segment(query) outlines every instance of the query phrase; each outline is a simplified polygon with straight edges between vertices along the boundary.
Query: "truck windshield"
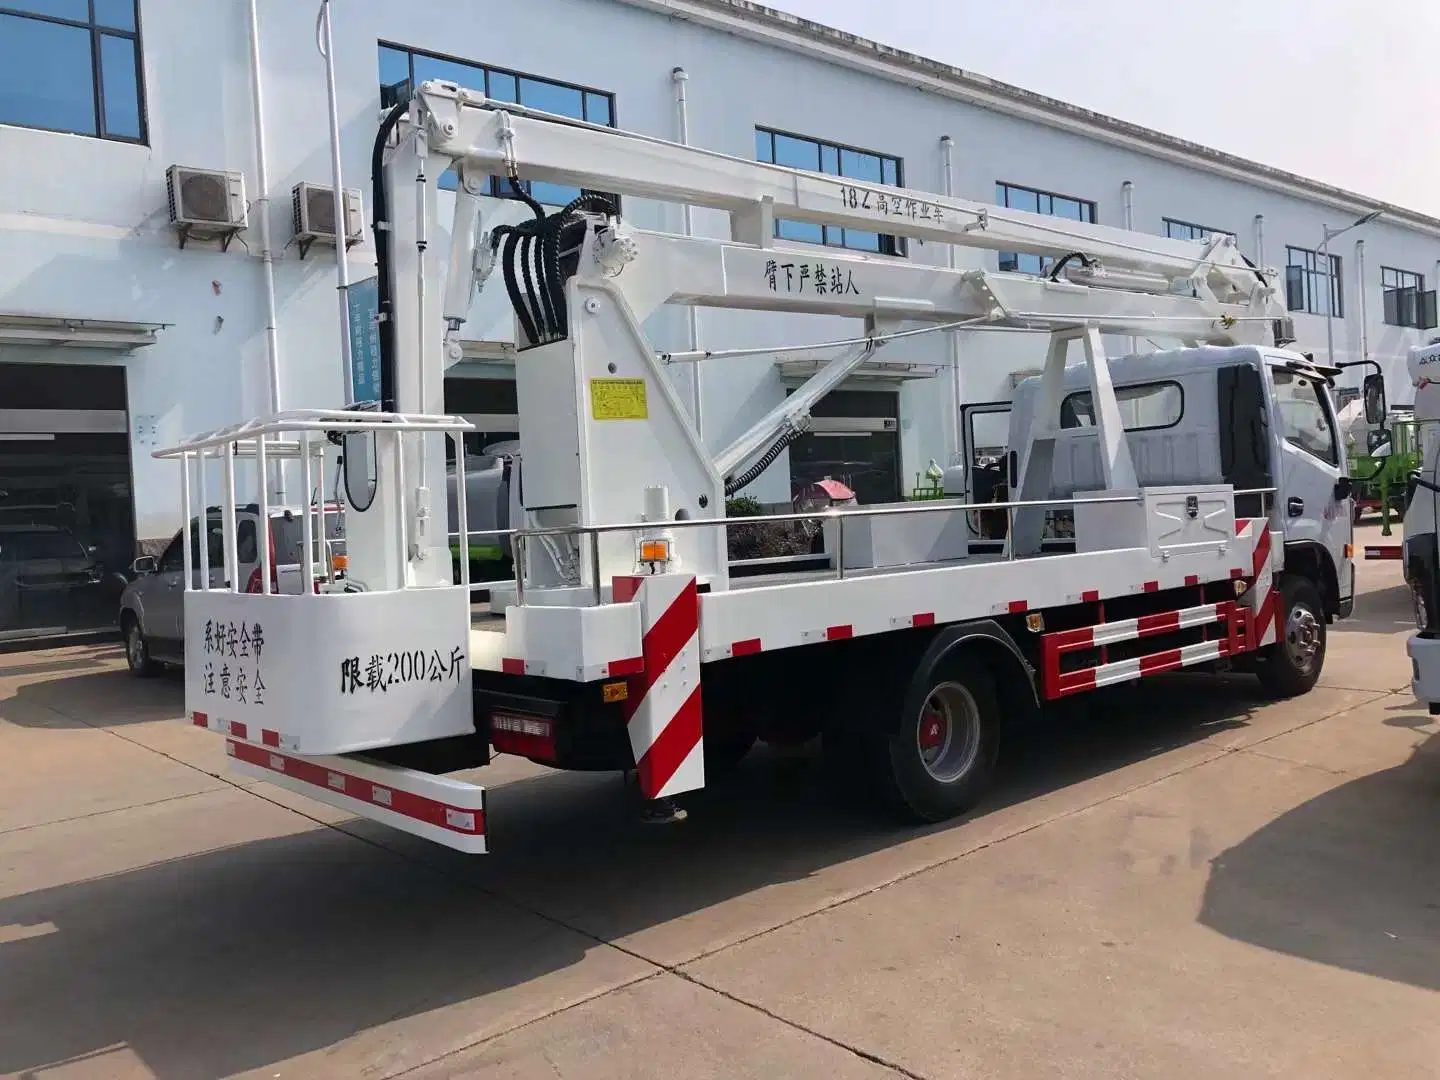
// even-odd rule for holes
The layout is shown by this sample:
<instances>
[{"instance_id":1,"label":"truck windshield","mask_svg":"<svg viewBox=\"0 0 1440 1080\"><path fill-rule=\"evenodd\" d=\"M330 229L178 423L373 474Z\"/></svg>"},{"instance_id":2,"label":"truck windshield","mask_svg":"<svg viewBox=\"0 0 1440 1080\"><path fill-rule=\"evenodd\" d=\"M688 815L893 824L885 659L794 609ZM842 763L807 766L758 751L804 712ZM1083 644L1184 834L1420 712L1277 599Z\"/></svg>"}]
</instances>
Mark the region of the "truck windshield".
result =
<instances>
[{"instance_id":1,"label":"truck windshield","mask_svg":"<svg viewBox=\"0 0 1440 1080\"><path fill-rule=\"evenodd\" d=\"M1277 409L1279 413L1282 437L1291 444L1332 465L1339 465L1338 446L1330 412L1326 406L1324 387L1311 379L1291 371L1275 370L1273 376Z\"/></svg>"},{"instance_id":2,"label":"truck windshield","mask_svg":"<svg viewBox=\"0 0 1440 1080\"><path fill-rule=\"evenodd\" d=\"M300 515L272 518L271 526L277 566L298 565L303 545L303 525ZM343 513L335 509L327 509L325 513L325 540L330 541L331 554L345 554ZM317 537L312 546L312 562L326 562Z\"/></svg>"}]
</instances>

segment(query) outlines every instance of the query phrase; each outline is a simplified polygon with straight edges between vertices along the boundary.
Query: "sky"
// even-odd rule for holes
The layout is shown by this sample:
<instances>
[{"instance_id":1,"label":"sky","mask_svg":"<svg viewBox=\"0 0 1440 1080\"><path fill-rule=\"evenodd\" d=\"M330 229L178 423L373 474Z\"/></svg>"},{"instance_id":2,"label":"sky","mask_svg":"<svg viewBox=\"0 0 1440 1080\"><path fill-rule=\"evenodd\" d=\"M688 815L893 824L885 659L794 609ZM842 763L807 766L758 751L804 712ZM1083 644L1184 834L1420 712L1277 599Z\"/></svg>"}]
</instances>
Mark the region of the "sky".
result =
<instances>
[{"instance_id":1,"label":"sky","mask_svg":"<svg viewBox=\"0 0 1440 1080\"><path fill-rule=\"evenodd\" d=\"M771 7L1081 106L1372 197L1440 217L1440 0L1025 0L999 4L977 0L767 0Z\"/></svg>"}]
</instances>

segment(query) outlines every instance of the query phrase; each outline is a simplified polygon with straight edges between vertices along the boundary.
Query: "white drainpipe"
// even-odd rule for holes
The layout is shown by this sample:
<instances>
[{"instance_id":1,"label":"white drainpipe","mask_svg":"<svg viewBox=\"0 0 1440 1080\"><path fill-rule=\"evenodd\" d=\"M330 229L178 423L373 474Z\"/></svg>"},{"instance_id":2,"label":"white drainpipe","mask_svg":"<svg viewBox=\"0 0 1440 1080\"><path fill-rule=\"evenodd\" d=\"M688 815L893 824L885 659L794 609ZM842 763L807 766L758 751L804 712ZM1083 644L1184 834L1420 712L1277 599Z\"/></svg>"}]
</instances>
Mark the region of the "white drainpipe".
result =
<instances>
[{"instance_id":1,"label":"white drainpipe","mask_svg":"<svg viewBox=\"0 0 1440 1080\"><path fill-rule=\"evenodd\" d=\"M1263 214L1256 214L1254 218L1255 249L1256 255L1255 261L1257 266L1264 268L1266 264L1265 243L1265 222Z\"/></svg>"},{"instance_id":2,"label":"white drainpipe","mask_svg":"<svg viewBox=\"0 0 1440 1080\"><path fill-rule=\"evenodd\" d=\"M948 432L952 446L950 464L970 464L962 461L964 447L961 414L963 403L963 385L960 367L960 346L959 331L952 330L947 333L951 369L952 417ZM953 140L950 135L941 136L943 193L947 197L954 197L953 160ZM947 264L950 269L955 269L957 265L956 245L950 244L947 248Z\"/></svg>"},{"instance_id":3,"label":"white drainpipe","mask_svg":"<svg viewBox=\"0 0 1440 1080\"><path fill-rule=\"evenodd\" d=\"M1364 255L1364 239L1355 242L1356 270L1358 282L1359 311L1360 325L1360 344L1361 360L1369 360L1368 337L1368 324L1366 298L1366 277Z\"/></svg>"},{"instance_id":4,"label":"white drainpipe","mask_svg":"<svg viewBox=\"0 0 1440 1080\"><path fill-rule=\"evenodd\" d=\"M672 71L672 80L674 84L678 130L678 142L689 146L687 84L689 79L688 73L681 67L676 66ZM697 359L691 367L691 408L694 425L702 443L704 439L703 412L702 361ZM695 304L687 305L689 350L698 353L700 346L699 310ZM688 237L693 235L693 208L687 203L682 206L683 234Z\"/></svg>"},{"instance_id":5,"label":"white drainpipe","mask_svg":"<svg viewBox=\"0 0 1440 1080\"><path fill-rule=\"evenodd\" d=\"M1134 230L1133 198L1134 186L1133 181L1127 180L1122 183L1122 201L1123 227L1127 230ZM1138 337L1131 335L1128 342L1128 350L1132 355L1139 351Z\"/></svg>"},{"instance_id":6,"label":"white drainpipe","mask_svg":"<svg viewBox=\"0 0 1440 1080\"><path fill-rule=\"evenodd\" d=\"M254 115L257 194L256 206L266 321L265 332L270 410L275 413L281 412L280 347L278 333L278 319L270 213L270 184L265 133L265 115L258 15L258 0L249 0L249 17L252 106ZM271 487L277 502L284 501L284 472L277 460L271 468Z\"/></svg>"},{"instance_id":7,"label":"white drainpipe","mask_svg":"<svg viewBox=\"0 0 1440 1080\"><path fill-rule=\"evenodd\" d=\"M346 243L347 229L344 202L340 135L335 73L330 0L321 0L317 23L317 46L325 62L329 119L334 213L336 236L336 269L342 369L342 382L347 406L354 403L354 390L351 378L351 352L348 291L350 282Z\"/></svg>"}]
</instances>

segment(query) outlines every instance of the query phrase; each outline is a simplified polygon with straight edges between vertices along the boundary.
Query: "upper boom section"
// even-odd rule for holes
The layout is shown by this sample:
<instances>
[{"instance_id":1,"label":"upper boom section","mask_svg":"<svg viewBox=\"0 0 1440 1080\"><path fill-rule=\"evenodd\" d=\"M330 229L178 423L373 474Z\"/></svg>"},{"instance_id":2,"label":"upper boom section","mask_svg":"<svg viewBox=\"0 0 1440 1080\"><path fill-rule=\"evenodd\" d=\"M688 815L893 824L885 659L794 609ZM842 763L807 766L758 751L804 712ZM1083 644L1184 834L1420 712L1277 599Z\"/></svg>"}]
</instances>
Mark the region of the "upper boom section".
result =
<instances>
[{"instance_id":1,"label":"upper boom section","mask_svg":"<svg viewBox=\"0 0 1440 1080\"><path fill-rule=\"evenodd\" d=\"M1222 304L1253 302L1257 286L1273 291L1273 276L1248 264L1230 236L1218 235L1207 241L1175 240L904 189L755 162L647 136L586 124L488 99L481 93L450 83L430 81L419 86L417 101L430 153L449 159L463 172L503 175L729 211L736 240L769 247L775 218L831 224L974 248L1062 257L1077 251L1110 271L1136 271L1138 291L1163 291L1165 283L1189 282ZM1164 281L1141 281L1147 274Z\"/></svg>"}]
</instances>

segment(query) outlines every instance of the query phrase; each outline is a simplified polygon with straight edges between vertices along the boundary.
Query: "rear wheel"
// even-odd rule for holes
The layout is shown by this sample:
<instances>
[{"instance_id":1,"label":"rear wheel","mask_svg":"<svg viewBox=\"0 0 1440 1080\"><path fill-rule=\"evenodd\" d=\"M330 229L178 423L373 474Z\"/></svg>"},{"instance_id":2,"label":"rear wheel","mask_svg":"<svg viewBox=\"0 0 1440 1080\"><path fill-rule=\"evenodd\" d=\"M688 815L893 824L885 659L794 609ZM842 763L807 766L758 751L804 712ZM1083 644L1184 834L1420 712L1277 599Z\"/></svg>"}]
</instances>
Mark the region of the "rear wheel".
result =
<instances>
[{"instance_id":1,"label":"rear wheel","mask_svg":"<svg viewBox=\"0 0 1440 1080\"><path fill-rule=\"evenodd\" d=\"M138 677L151 677L158 673L160 665L151 657L147 642L137 618L130 616L125 621L124 636L127 665L132 674Z\"/></svg>"},{"instance_id":2,"label":"rear wheel","mask_svg":"<svg viewBox=\"0 0 1440 1080\"><path fill-rule=\"evenodd\" d=\"M935 823L968 811L979 801L988 784L998 752L1001 717L993 677L975 658L961 656L944 660L911 686L896 731L880 737L871 760L883 801L906 818Z\"/></svg>"},{"instance_id":3,"label":"rear wheel","mask_svg":"<svg viewBox=\"0 0 1440 1080\"><path fill-rule=\"evenodd\" d=\"M1265 689L1279 697L1292 697L1308 692L1317 682L1323 667L1326 648L1326 625L1322 597L1313 582L1296 574L1282 575L1278 586L1277 621L1277 640L1266 651L1256 673Z\"/></svg>"}]
</instances>

